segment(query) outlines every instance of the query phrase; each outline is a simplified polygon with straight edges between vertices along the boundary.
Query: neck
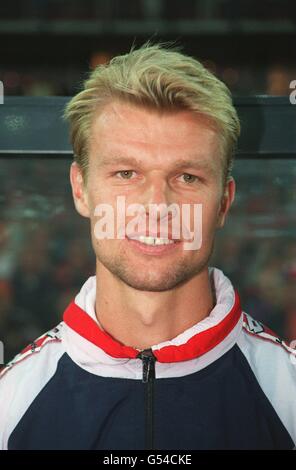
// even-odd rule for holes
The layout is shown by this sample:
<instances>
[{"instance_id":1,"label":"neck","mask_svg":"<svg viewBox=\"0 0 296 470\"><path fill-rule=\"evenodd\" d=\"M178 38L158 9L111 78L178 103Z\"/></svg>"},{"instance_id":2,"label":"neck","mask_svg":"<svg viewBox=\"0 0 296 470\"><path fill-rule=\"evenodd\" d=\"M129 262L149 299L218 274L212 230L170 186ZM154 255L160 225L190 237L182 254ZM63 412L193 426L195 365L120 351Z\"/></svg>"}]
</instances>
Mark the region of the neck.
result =
<instances>
[{"instance_id":1,"label":"neck","mask_svg":"<svg viewBox=\"0 0 296 470\"><path fill-rule=\"evenodd\" d=\"M165 341L171 340L209 315L216 302L214 291L213 282L209 275L207 266L200 273L190 280L172 290L161 292L150 292L136 290L124 283L99 264L96 273L96 315L102 329L122 344L142 350Z\"/></svg>"}]
</instances>

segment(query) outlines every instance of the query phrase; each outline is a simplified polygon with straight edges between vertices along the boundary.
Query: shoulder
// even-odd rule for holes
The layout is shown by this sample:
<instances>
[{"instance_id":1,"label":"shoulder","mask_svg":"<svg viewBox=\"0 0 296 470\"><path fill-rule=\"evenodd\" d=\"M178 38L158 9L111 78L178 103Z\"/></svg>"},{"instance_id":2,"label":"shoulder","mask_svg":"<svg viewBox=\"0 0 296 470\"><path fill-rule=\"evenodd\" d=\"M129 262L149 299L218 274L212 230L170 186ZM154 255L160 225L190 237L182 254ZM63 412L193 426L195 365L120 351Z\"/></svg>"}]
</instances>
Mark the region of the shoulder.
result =
<instances>
[{"instance_id":1,"label":"shoulder","mask_svg":"<svg viewBox=\"0 0 296 470\"><path fill-rule=\"evenodd\" d=\"M23 368L18 365L22 363L29 360L29 365L32 365L31 361L34 356L34 361L37 353L38 355L42 350L42 355L48 352L46 346L53 343L61 343L61 332L63 325L61 322L59 325L42 335L27 346L9 362L5 366L0 369L0 381L9 371L13 369L18 371Z\"/></svg>"},{"instance_id":2,"label":"shoulder","mask_svg":"<svg viewBox=\"0 0 296 470\"><path fill-rule=\"evenodd\" d=\"M47 332L34 341L24 349L0 371L0 399L1 403L0 416L0 449L5 449L10 434L28 408L42 389L55 373L59 359L63 355L64 351L62 340L63 321L58 326Z\"/></svg>"},{"instance_id":3,"label":"shoulder","mask_svg":"<svg viewBox=\"0 0 296 470\"><path fill-rule=\"evenodd\" d=\"M242 334L240 338L239 344L242 350L250 355L256 356L256 354L260 352L260 357L270 360L272 356L274 360L278 357L281 362L283 361L296 366L296 349L288 344L267 326L261 322L256 320L250 315L244 312L243 313ZM264 352L269 355L265 357ZM296 367L294 371L296 374Z\"/></svg>"},{"instance_id":4,"label":"shoulder","mask_svg":"<svg viewBox=\"0 0 296 470\"><path fill-rule=\"evenodd\" d=\"M254 319L247 313L243 312L243 325L241 333L237 343L239 347L249 364L260 386L290 434L296 444L296 350L289 345L269 328L260 322Z\"/></svg>"}]
</instances>

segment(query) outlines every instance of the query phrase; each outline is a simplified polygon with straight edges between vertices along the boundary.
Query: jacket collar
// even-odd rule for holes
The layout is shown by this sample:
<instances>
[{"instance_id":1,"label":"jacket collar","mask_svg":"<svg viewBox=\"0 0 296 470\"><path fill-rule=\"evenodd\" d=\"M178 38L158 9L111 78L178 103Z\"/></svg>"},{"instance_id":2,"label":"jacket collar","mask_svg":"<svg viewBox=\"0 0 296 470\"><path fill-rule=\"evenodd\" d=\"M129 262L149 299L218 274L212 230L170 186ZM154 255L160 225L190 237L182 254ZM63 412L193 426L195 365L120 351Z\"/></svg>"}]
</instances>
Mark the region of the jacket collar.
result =
<instances>
[{"instance_id":1,"label":"jacket collar","mask_svg":"<svg viewBox=\"0 0 296 470\"><path fill-rule=\"evenodd\" d=\"M231 282L220 269L209 267L209 275L213 277L213 281L216 297L216 304L208 316L171 340L151 346L158 363L176 363L196 359L213 351L220 352L227 350L235 343L237 334L234 334L234 330L238 331L242 316L239 294L233 287ZM96 281L96 277L92 276L85 283L76 297L65 310L63 319L67 329L75 333L71 338L82 338L92 345L92 355L94 351L93 345L104 353L104 357L113 360L119 359L136 359L140 350L124 345L112 337L100 326L95 314ZM215 358L217 353L210 356Z\"/></svg>"}]
</instances>

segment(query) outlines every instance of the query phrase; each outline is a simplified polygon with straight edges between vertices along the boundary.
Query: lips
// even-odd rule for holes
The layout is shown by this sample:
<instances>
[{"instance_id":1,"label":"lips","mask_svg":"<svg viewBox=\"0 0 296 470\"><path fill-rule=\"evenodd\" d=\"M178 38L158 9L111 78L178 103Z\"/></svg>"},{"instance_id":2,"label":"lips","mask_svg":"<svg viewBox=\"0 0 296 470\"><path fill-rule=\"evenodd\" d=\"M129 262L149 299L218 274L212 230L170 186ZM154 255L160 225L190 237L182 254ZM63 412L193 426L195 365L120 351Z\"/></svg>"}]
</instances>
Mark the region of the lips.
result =
<instances>
[{"instance_id":1,"label":"lips","mask_svg":"<svg viewBox=\"0 0 296 470\"><path fill-rule=\"evenodd\" d=\"M129 244L136 252L144 254L151 256L156 256L165 255L171 253L176 250L180 246L180 242L173 242L166 244L147 244L134 239L131 239L127 237L126 240Z\"/></svg>"},{"instance_id":2,"label":"lips","mask_svg":"<svg viewBox=\"0 0 296 470\"><path fill-rule=\"evenodd\" d=\"M139 232L134 232L127 235L126 234L126 238L136 240L134 239L138 240L141 238L151 238L158 239L167 240L170 242L179 242L182 240L173 237L172 234L165 234L165 236L161 236L159 233L151 232L147 233Z\"/></svg>"},{"instance_id":3,"label":"lips","mask_svg":"<svg viewBox=\"0 0 296 470\"><path fill-rule=\"evenodd\" d=\"M175 241L167 238L155 237L148 236L150 237L142 236L137 236L129 239L135 240L150 246L155 246L166 245L175 243Z\"/></svg>"}]
</instances>

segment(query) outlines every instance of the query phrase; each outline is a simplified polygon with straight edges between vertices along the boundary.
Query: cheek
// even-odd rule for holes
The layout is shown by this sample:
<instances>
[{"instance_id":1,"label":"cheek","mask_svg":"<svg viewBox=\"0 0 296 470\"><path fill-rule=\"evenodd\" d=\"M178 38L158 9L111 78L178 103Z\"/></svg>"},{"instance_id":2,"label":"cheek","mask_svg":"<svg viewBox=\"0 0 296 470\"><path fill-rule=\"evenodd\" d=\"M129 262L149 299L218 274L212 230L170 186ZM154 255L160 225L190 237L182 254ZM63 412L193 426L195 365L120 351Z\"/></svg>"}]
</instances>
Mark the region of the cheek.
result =
<instances>
[{"instance_id":1,"label":"cheek","mask_svg":"<svg viewBox=\"0 0 296 470\"><path fill-rule=\"evenodd\" d=\"M211 205L210 203L209 205L206 209L206 216L209 221L209 224L214 224L217 220L219 214L220 206L220 200L216 199L218 200L213 201Z\"/></svg>"},{"instance_id":2,"label":"cheek","mask_svg":"<svg viewBox=\"0 0 296 470\"><path fill-rule=\"evenodd\" d=\"M203 240L212 239L215 233L217 224L220 205L218 200L216 200L209 203L203 204L202 209L202 226Z\"/></svg>"},{"instance_id":3,"label":"cheek","mask_svg":"<svg viewBox=\"0 0 296 470\"><path fill-rule=\"evenodd\" d=\"M106 183L103 184L98 181L97 180L96 184L92 184L89 188L88 196L89 206L92 217L94 214L95 208L101 204L106 204L111 207L112 206L115 210L116 204L116 198L111 192L107 186L106 188Z\"/></svg>"}]
</instances>

